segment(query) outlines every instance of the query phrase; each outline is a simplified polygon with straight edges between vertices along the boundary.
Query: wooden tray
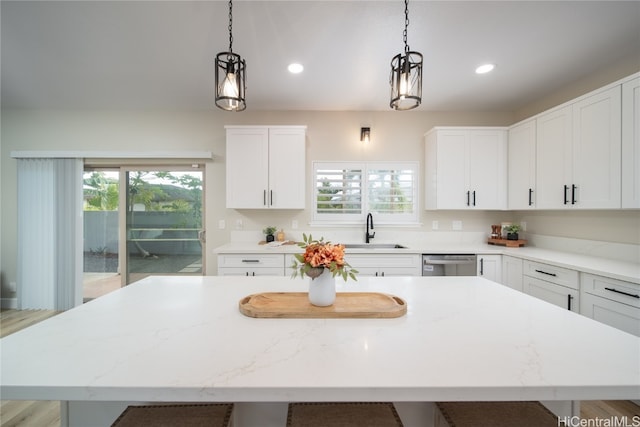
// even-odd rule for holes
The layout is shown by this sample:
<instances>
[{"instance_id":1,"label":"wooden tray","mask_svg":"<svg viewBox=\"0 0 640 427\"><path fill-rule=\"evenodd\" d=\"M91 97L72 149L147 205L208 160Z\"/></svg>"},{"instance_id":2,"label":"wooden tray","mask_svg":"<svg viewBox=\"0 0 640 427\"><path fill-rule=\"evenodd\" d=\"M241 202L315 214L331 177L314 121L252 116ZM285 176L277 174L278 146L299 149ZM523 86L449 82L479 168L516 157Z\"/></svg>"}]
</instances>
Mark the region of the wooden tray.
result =
<instances>
[{"instance_id":1,"label":"wooden tray","mask_svg":"<svg viewBox=\"0 0 640 427\"><path fill-rule=\"evenodd\" d=\"M250 295L240 300L239 305L240 312L249 317L262 318L391 318L400 317L407 313L407 302L396 296L380 293L362 292L353 292L337 293L335 302L332 306L324 307L318 307L311 304L308 299L308 294L304 292L269 292Z\"/></svg>"},{"instance_id":2,"label":"wooden tray","mask_svg":"<svg viewBox=\"0 0 640 427\"><path fill-rule=\"evenodd\" d=\"M488 244L499 245L509 247L519 247L523 246L528 242L525 240L517 240L499 239L492 238L488 239Z\"/></svg>"}]
</instances>

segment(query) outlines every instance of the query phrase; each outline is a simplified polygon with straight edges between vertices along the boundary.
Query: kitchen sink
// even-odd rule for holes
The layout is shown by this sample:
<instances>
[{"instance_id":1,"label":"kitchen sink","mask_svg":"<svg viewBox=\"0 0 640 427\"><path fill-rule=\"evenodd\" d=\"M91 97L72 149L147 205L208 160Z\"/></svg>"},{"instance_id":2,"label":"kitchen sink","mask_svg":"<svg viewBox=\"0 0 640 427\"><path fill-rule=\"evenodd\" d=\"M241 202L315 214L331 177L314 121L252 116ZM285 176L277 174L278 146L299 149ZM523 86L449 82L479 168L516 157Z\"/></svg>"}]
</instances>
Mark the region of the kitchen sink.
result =
<instances>
[{"instance_id":1,"label":"kitchen sink","mask_svg":"<svg viewBox=\"0 0 640 427\"><path fill-rule=\"evenodd\" d=\"M346 249L406 249L406 246L391 243L389 244L380 243L382 244L374 243L360 243L358 244L344 244Z\"/></svg>"}]
</instances>

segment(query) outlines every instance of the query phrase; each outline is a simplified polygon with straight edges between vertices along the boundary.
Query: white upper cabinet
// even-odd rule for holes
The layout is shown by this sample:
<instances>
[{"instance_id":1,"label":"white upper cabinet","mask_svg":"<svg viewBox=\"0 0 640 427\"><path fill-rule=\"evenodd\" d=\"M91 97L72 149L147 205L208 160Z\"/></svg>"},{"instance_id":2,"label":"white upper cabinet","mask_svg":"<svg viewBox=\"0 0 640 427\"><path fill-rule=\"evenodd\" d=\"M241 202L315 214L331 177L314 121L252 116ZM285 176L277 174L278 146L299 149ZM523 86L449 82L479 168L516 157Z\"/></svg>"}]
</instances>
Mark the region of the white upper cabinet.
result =
<instances>
[{"instance_id":1,"label":"white upper cabinet","mask_svg":"<svg viewBox=\"0 0 640 427\"><path fill-rule=\"evenodd\" d=\"M540 209L574 208L595 209L621 207L621 170L620 166L621 146L621 89L619 85L581 99L576 102L540 115L536 119L536 207Z\"/></svg>"},{"instance_id":2,"label":"white upper cabinet","mask_svg":"<svg viewBox=\"0 0 640 427\"><path fill-rule=\"evenodd\" d=\"M510 210L522 210L533 209L536 207L535 198L537 194L536 189L536 120L529 120L510 127L508 134L508 206Z\"/></svg>"},{"instance_id":3,"label":"white upper cabinet","mask_svg":"<svg viewBox=\"0 0 640 427\"><path fill-rule=\"evenodd\" d=\"M571 183L571 173L572 113L571 105L540 115L536 120L537 127L536 132L536 196L537 208L543 209L558 208L566 206L566 199L571 196L566 190L566 183Z\"/></svg>"},{"instance_id":4,"label":"white upper cabinet","mask_svg":"<svg viewBox=\"0 0 640 427\"><path fill-rule=\"evenodd\" d=\"M640 208L640 77L636 77L622 84L622 208Z\"/></svg>"},{"instance_id":5,"label":"white upper cabinet","mask_svg":"<svg viewBox=\"0 0 640 427\"><path fill-rule=\"evenodd\" d=\"M245 209L303 209L305 205L305 127L301 126L284 127L228 126L226 146L226 208Z\"/></svg>"},{"instance_id":6,"label":"white upper cabinet","mask_svg":"<svg viewBox=\"0 0 640 427\"><path fill-rule=\"evenodd\" d=\"M621 89L619 86L589 97L574 104L573 113L574 138L573 151L573 183L577 188L575 192L575 202L578 207L587 208L620 208L621 204Z\"/></svg>"},{"instance_id":7,"label":"white upper cabinet","mask_svg":"<svg viewBox=\"0 0 640 427\"><path fill-rule=\"evenodd\" d=\"M507 134L505 128L471 128L437 127L425 134L425 209L506 209L506 161L507 151L506 142Z\"/></svg>"}]
</instances>

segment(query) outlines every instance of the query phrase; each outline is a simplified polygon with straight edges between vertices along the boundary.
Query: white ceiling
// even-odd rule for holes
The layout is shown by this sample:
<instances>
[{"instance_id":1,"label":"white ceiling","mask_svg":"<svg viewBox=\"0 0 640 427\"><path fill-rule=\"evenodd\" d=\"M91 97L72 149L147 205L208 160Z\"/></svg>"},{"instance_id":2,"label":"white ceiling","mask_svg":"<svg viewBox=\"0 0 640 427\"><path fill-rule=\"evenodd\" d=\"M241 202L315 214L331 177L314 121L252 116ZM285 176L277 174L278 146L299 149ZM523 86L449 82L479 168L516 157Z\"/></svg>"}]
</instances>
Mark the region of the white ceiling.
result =
<instances>
[{"instance_id":1,"label":"white ceiling","mask_svg":"<svg viewBox=\"0 0 640 427\"><path fill-rule=\"evenodd\" d=\"M123 108L216 109L213 102L213 59L217 53L228 49L228 4L223 1L1 1L1 100L3 108ZM640 1L428 1L412 0L409 5L410 21L408 40L411 49L424 54L423 105L418 109L434 111L513 111L615 62L634 55L640 59ZM247 61L247 110L388 110L390 58L403 51L404 7L403 1L254 1L238 0L234 1L233 50ZM494 72L481 76L473 73L476 66L486 61L498 64ZM304 64L305 72L291 76L285 68L293 60Z\"/></svg>"}]
</instances>

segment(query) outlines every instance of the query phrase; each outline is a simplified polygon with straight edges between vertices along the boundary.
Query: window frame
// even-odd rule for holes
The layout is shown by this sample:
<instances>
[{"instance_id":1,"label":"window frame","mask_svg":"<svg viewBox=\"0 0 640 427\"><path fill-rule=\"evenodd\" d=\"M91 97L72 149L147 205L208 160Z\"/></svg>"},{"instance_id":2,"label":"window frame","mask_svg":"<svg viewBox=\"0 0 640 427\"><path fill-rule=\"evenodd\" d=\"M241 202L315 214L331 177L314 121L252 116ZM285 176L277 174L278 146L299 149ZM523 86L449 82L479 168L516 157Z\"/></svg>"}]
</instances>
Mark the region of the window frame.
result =
<instances>
[{"instance_id":1,"label":"window frame","mask_svg":"<svg viewBox=\"0 0 640 427\"><path fill-rule=\"evenodd\" d=\"M395 214L371 212L376 219L376 225L419 226L419 181L420 165L418 161L337 161L312 161L311 193L312 197L312 225L321 226L334 226L358 224L363 224L370 209L369 190L369 172L379 170L411 170L412 179L412 213ZM324 214L318 212L318 195L317 191L318 173L320 169L347 170L361 170L361 212L352 214Z\"/></svg>"}]
</instances>

